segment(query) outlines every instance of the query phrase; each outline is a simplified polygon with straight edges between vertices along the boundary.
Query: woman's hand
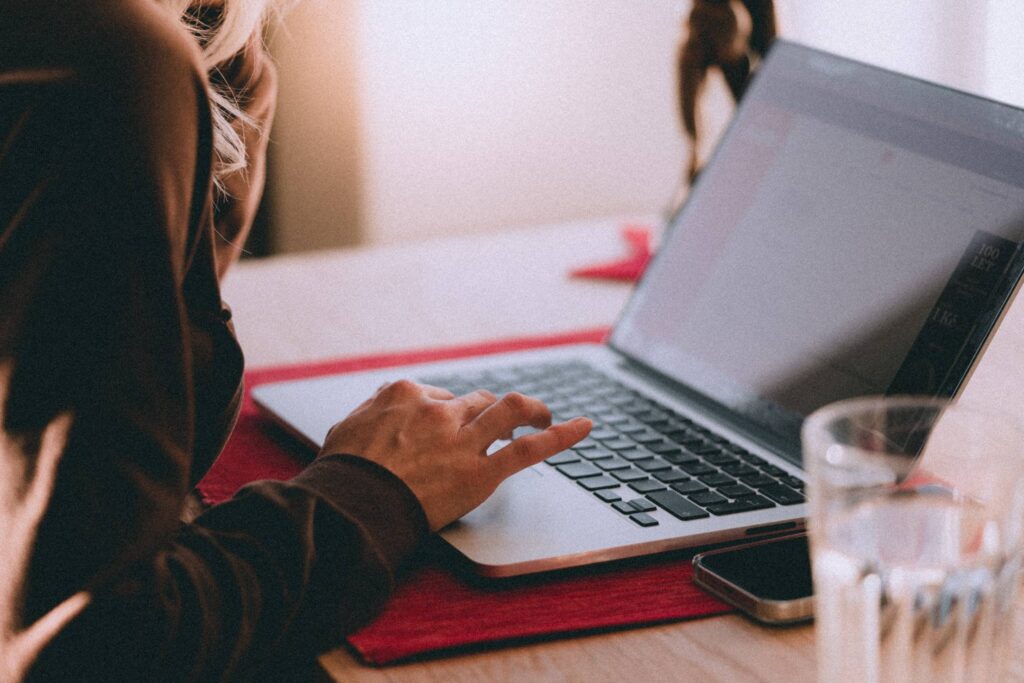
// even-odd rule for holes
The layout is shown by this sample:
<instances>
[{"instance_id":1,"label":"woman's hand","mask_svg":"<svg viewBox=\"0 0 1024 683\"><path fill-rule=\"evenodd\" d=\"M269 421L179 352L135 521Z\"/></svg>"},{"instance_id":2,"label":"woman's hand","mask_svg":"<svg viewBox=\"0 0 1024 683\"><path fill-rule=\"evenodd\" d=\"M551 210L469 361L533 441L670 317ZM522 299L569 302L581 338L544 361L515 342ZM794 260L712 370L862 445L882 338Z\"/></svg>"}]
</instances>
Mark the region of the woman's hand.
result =
<instances>
[{"instance_id":1,"label":"woman's hand","mask_svg":"<svg viewBox=\"0 0 1024 683\"><path fill-rule=\"evenodd\" d=\"M505 478L569 447L588 435L593 424L586 418L576 418L567 422L551 426L551 413L541 401L511 392L500 399L483 390L457 397L445 390L404 380L385 385L329 432L320 454L358 455L389 469L407 484L421 503L432 531L436 531L470 511L485 500ZM486 452L494 441L508 437L514 428L526 425L542 430L516 439L490 456Z\"/></svg>"}]
</instances>

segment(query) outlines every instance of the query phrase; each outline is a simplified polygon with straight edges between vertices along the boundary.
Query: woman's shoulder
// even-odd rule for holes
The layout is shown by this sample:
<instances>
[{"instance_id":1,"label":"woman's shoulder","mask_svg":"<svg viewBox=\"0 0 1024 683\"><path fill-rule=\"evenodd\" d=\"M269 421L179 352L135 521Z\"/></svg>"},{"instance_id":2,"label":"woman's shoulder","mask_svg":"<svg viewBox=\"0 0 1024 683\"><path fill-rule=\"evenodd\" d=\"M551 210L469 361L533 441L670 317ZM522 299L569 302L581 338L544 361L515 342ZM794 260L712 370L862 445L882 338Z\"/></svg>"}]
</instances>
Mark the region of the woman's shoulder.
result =
<instances>
[{"instance_id":1,"label":"woman's shoulder","mask_svg":"<svg viewBox=\"0 0 1024 683\"><path fill-rule=\"evenodd\" d=\"M77 205L116 205L121 214L136 212L131 220L110 220L94 223L97 236L113 229L124 243L150 249L156 228L178 259L198 227L197 216L208 191L212 153L209 112L199 46L182 25L154 0L0 0L0 140L11 139L32 152L11 157L0 171L24 179L25 183L42 183L44 178L61 178L49 191L75 197ZM4 207L0 206L0 228L2 232Z\"/></svg>"},{"instance_id":2,"label":"woman's shoulder","mask_svg":"<svg viewBox=\"0 0 1024 683\"><path fill-rule=\"evenodd\" d=\"M122 94L130 101L152 101L162 95L188 98L185 89L194 89L194 84L205 77L198 46L180 23L156 0L0 0L0 73L58 70L74 74L79 82L107 86L115 98Z\"/></svg>"}]
</instances>

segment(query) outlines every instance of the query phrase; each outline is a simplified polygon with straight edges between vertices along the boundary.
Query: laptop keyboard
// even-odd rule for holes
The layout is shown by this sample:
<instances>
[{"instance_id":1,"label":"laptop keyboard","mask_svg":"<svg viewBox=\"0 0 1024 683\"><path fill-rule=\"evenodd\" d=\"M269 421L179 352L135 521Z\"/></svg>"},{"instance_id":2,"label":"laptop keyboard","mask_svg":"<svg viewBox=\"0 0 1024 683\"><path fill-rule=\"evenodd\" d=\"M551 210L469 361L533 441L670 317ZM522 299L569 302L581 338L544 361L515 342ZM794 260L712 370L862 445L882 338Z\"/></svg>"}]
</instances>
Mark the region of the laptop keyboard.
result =
<instances>
[{"instance_id":1,"label":"laptop keyboard","mask_svg":"<svg viewBox=\"0 0 1024 683\"><path fill-rule=\"evenodd\" d=\"M804 482L698 423L637 392L580 361L532 364L497 370L420 378L422 382L448 389L458 396L482 388L499 395L515 390L546 402L557 422L581 415L589 417L595 424L589 438L546 460L549 466L607 504L610 511L627 516L640 527L658 526L658 520L650 514L660 509L684 521L802 503L804 499Z\"/></svg>"}]
</instances>

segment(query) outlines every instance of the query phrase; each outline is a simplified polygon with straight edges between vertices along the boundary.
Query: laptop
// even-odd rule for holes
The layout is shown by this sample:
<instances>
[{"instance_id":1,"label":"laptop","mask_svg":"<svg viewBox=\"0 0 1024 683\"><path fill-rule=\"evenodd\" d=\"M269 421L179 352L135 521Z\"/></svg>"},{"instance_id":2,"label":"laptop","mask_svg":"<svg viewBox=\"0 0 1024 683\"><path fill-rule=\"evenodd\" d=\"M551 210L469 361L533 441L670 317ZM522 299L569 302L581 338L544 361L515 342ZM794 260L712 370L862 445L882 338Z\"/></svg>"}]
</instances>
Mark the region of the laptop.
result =
<instances>
[{"instance_id":1,"label":"laptop","mask_svg":"<svg viewBox=\"0 0 1024 683\"><path fill-rule=\"evenodd\" d=\"M259 407L310 447L318 447L331 426L386 381L407 377L460 392L480 388L523 391L546 400L557 420L585 413L595 421L592 435L580 444L510 478L482 505L439 533L482 576L507 577L801 529L806 511L798 429L806 415L828 402L864 394L920 394L955 397L968 379L1018 287L1024 261L1024 114L1022 110L780 40L766 57L722 141L663 238L660 248L605 344L584 344L260 386L252 393Z\"/></svg>"}]
</instances>

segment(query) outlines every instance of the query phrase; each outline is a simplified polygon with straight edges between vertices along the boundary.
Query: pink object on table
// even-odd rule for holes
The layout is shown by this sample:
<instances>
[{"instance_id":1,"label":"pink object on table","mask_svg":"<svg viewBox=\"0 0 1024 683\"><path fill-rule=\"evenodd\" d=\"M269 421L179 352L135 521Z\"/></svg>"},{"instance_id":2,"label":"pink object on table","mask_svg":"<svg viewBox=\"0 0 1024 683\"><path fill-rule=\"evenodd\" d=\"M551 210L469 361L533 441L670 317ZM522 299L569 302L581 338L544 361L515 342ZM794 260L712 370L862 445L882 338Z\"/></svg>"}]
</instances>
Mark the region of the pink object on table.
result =
<instances>
[{"instance_id":1,"label":"pink object on table","mask_svg":"<svg viewBox=\"0 0 1024 683\"><path fill-rule=\"evenodd\" d=\"M729 607L694 586L689 558L676 555L501 582L486 582L457 574L442 559L425 555L417 559L401 578L398 588L375 621L349 636L347 641L365 662L380 665L420 656L501 643L519 642L559 634L575 634L706 616L730 611ZM230 498L241 485L260 479L288 479L302 470L310 454L301 452L258 412L248 393L254 386L269 382L564 344L602 341L608 333L607 327L574 333L515 339L456 347L343 359L309 364L254 370L246 373L246 394L239 421L222 454L197 487L205 502L215 504Z\"/></svg>"},{"instance_id":2,"label":"pink object on table","mask_svg":"<svg viewBox=\"0 0 1024 683\"><path fill-rule=\"evenodd\" d=\"M569 273L573 277L582 278L603 279L630 282L635 282L640 279L653 253L651 247L651 230L648 226L638 225L624 225L621 230L621 234L629 249L629 253L623 258L608 262L574 269Z\"/></svg>"}]
</instances>

